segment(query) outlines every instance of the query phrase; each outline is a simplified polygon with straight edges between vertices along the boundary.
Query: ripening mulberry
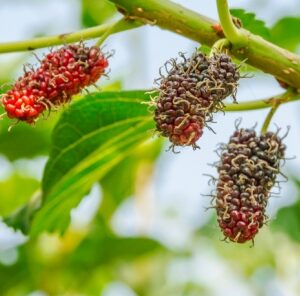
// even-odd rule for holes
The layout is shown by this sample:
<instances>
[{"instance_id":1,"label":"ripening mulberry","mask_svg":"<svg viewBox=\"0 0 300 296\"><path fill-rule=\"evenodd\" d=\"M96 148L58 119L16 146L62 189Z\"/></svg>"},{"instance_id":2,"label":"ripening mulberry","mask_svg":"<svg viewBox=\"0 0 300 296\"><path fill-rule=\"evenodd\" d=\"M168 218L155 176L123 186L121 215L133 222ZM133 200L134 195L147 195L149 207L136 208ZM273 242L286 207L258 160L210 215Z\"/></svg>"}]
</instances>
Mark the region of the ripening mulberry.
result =
<instances>
[{"instance_id":1,"label":"ripening mulberry","mask_svg":"<svg viewBox=\"0 0 300 296\"><path fill-rule=\"evenodd\" d=\"M59 91L64 92L68 95L72 95L80 92L81 89L94 83L104 74L104 70L108 65L108 61L97 46L87 47L82 43L78 45L68 45L48 54L41 62L41 69L46 72L49 71L53 75L55 85Z\"/></svg>"},{"instance_id":2,"label":"ripening mulberry","mask_svg":"<svg viewBox=\"0 0 300 296\"><path fill-rule=\"evenodd\" d=\"M40 66L35 70L26 71L24 75L17 80L12 89L2 96L2 102L8 117L32 123L46 110L50 110L59 106L69 101L73 95L78 93L84 88L94 83L104 74L108 64L107 56L106 58L97 46L88 47L81 43L77 45L67 45L46 55L41 61Z\"/></svg>"},{"instance_id":3,"label":"ripening mulberry","mask_svg":"<svg viewBox=\"0 0 300 296\"><path fill-rule=\"evenodd\" d=\"M254 129L240 129L235 131L227 145L222 148L221 160L217 167L219 175L215 202L215 206L217 213L218 223L225 237L235 242L242 243L253 239L266 220L266 208L271 189L275 183L280 169L280 162L284 157L285 147L278 135L272 132L268 132L262 135L257 135Z\"/></svg>"},{"instance_id":4,"label":"ripening mulberry","mask_svg":"<svg viewBox=\"0 0 300 296\"><path fill-rule=\"evenodd\" d=\"M167 75L160 78L159 90L159 94L154 100L154 118L157 130L162 136L167 137L175 145L184 146L191 145L196 148L196 142L201 136L206 123L212 120L212 113L222 110L224 106L222 100L231 95L235 97L236 90L239 77L238 67L232 62L230 57L225 54L216 54L209 58L201 52L196 52L188 59L181 54L183 61L178 64L176 60L172 59L166 63L166 69L170 65L171 69L167 70Z\"/></svg>"}]
</instances>

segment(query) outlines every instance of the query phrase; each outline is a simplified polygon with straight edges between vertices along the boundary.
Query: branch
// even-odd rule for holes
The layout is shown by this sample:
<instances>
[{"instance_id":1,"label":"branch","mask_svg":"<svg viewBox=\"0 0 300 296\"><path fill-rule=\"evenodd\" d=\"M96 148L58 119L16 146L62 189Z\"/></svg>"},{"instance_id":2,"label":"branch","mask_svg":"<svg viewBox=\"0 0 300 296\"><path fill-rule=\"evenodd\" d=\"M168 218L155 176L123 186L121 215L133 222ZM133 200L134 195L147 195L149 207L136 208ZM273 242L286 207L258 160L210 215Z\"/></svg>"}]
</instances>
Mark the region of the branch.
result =
<instances>
[{"instance_id":1,"label":"branch","mask_svg":"<svg viewBox=\"0 0 300 296\"><path fill-rule=\"evenodd\" d=\"M152 24L179 34L186 37L204 44L211 46L220 38L212 27L217 22L202 15L185 8L168 0L111 0L110 1L115 3L120 12L131 19L137 19L145 23ZM240 29L241 33L248 36L247 47L240 49L234 49L230 52L238 58L242 60L246 59L249 64L263 71L271 74L280 80L297 89L300 89L300 57L265 40L259 36L252 34L244 29Z\"/></svg>"},{"instance_id":2,"label":"branch","mask_svg":"<svg viewBox=\"0 0 300 296\"><path fill-rule=\"evenodd\" d=\"M247 35L244 34L245 32L239 30L234 24L232 20L232 17L230 13L228 4L227 0L217 0L217 4L218 12L220 20L224 34L229 41L234 45L241 47L245 46L247 43Z\"/></svg>"},{"instance_id":3,"label":"branch","mask_svg":"<svg viewBox=\"0 0 300 296\"><path fill-rule=\"evenodd\" d=\"M128 30L141 26L142 24L138 22L128 20L127 22L122 22L122 25L118 24L118 26L114 27L116 23L110 24L106 24L93 27L77 31L77 32L68 33L57 35L41 37L22 41L10 42L4 43L0 43L0 53L5 53L23 51L33 50L62 44L78 42L79 41L91 39L99 37L109 30L112 29L111 33L115 33L123 31Z\"/></svg>"},{"instance_id":4,"label":"branch","mask_svg":"<svg viewBox=\"0 0 300 296\"><path fill-rule=\"evenodd\" d=\"M280 95L273 97L260 100L256 100L243 102L237 104L235 103L226 105L224 109L227 112L235 112L244 111L255 110L273 107L274 105L278 105L300 100L300 94L294 92L290 90Z\"/></svg>"}]
</instances>

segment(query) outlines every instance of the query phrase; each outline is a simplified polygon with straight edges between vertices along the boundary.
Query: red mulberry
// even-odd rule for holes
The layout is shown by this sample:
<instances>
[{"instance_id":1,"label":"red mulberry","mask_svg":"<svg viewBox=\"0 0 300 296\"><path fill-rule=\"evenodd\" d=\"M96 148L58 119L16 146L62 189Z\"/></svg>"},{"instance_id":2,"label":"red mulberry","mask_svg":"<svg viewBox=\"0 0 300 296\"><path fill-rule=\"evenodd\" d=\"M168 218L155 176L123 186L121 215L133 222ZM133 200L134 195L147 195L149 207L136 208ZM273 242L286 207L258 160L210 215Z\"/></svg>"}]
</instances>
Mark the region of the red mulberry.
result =
<instances>
[{"instance_id":1,"label":"red mulberry","mask_svg":"<svg viewBox=\"0 0 300 296\"><path fill-rule=\"evenodd\" d=\"M68 45L48 54L41 62L41 69L44 71L48 71L52 74L54 83L61 92L65 91L67 95L72 95L77 93L83 88L96 82L104 73L105 68L108 66L108 61L104 56L98 47L94 46L90 47L90 48L81 43L80 45Z\"/></svg>"},{"instance_id":2,"label":"red mulberry","mask_svg":"<svg viewBox=\"0 0 300 296\"><path fill-rule=\"evenodd\" d=\"M223 106L222 100L229 95L235 95L237 84L239 77L238 68L226 54L218 54L214 55L210 58L199 52L195 52L192 57L186 59L182 53L183 62L178 63L173 59L166 63L166 68L171 64L171 69L167 70L167 75L160 78L159 95L154 101L155 108L154 113L154 118L157 130L161 135L169 138L173 145L185 146L190 145L197 147L195 143L201 136L206 123L212 119L212 113L221 110Z\"/></svg>"},{"instance_id":3,"label":"red mulberry","mask_svg":"<svg viewBox=\"0 0 300 296\"><path fill-rule=\"evenodd\" d=\"M8 117L32 123L38 118L41 113L47 109L58 106L69 101L72 95L79 93L83 88L96 82L104 73L108 65L108 60L97 46L87 47L82 43L78 45L67 45L46 55L42 61L40 67L35 70L30 70L17 80L13 88L2 96L2 102Z\"/></svg>"},{"instance_id":4,"label":"red mulberry","mask_svg":"<svg viewBox=\"0 0 300 296\"><path fill-rule=\"evenodd\" d=\"M217 183L216 208L219 225L225 237L235 242L242 243L253 239L266 220L266 216L265 211L271 189L275 183L280 167L280 161L284 158L285 146L276 133L268 132L263 135L257 136L253 129L238 129L232 136L229 142L223 149L218 167L219 178Z\"/></svg>"}]
</instances>

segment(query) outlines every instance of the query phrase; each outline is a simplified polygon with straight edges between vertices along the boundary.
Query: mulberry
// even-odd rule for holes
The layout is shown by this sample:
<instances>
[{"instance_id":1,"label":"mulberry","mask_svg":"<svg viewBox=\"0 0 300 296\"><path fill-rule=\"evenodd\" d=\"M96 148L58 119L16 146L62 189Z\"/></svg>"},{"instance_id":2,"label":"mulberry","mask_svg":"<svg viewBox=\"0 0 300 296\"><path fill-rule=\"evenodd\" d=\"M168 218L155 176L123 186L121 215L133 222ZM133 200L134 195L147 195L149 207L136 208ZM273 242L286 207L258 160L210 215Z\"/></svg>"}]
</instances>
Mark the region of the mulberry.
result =
<instances>
[{"instance_id":1,"label":"mulberry","mask_svg":"<svg viewBox=\"0 0 300 296\"><path fill-rule=\"evenodd\" d=\"M42 61L39 68L28 71L21 77L17 80L12 89L2 96L2 102L8 117L32 123L46 110L59 106L69 101L73 95L79 93L83 88L96 82L104 73L108 65L108 60L97 46L87 47L82 43L78 45L67 45L46 55Z\"/></svg>"},{"instance_id":2,"label":"mulberry","mask_svg":"<svg viewBox=\"0 0 300 296\"><path fill-rule=\"evenodd\" d=\"M184 146L191 145L196 148L196 141L200 138L207 123L212 120L212 113L222 110L224 106L222 100L231 95L235 96L239 75L238 68L226 54L216 54L209 58L201 52L195 52L190 58L186 58L181 54L183 61L178 63L174 58L167 62L165 66L171 65L171 69L167 70L167 75L160 78L159 93L157 97L153 100L155 108L154 113L154 119L156 123L156 129L161 135L168 138L175 145Z\"/></svg>"},{"instance_id":3,"label":"mulberry","mask_svg":"<svg viewBox=\"0 0 300 296\"><path fill-rule=\"evenodd\" d=\"M218 219L218 223L225 237L235 242L242 243L253 239L265 222L267 217L265 212L271 188L274 186L280 167L280 161L284 158L285 146L277 134L271 132L258 136L253 129L240 129L235 131L227 145L222 148L221 160L217 167L219 176L217 187L215 206Z\"/></svg>"},{"instance_id":4,"label":"mulberry","mask_svg":"<svg viewBox=\"0 0 300 296\"><path fill-rule=\"evenodd\" d=\"M76 45L68 45L48 54L41 62L41 69L46 72L49 71L53 77L53 83L60 92L64 92L68 95L72 95L78 93L81 89L94 83L104 74L104 70L108 65L108 61L97 46L87 47L82 44Z\"/></svg>"}]
</instances>

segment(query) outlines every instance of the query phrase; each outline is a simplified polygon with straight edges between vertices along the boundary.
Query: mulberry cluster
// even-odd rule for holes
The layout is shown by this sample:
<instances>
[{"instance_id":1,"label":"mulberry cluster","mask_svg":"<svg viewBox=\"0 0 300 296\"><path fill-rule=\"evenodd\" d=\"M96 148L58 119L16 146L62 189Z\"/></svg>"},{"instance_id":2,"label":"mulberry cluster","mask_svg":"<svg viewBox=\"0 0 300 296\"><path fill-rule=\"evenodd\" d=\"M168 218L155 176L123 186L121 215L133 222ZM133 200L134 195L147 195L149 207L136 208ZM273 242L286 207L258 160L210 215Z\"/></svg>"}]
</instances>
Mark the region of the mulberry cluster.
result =
<instances>
[{"instance_id":1,"label":"mulberry cluster","mask_svg":"<svg viewBox=\"0 0 300 296\"><path fill-rule=\"evenodd\" d=\"M73 95L79 93L83 88L96 82L104 73L108 65L107 59L97 46L88 47L81 43L77 45L68 45L61 48L46 55L36 70L25 71L25 74L17 80L12 89L2 96L2 102L8 117L32 123L36 120L43 111L55 108L69 101Z\"/></svg>"},{"instance_id":2,"label":"mulberry cluster","mask_svg":"<svg viewBox=\"0 0 300 296\"><path fill-rule=\"evenodd\" d=\"M199 52L195 52L190 58L186 58L181 54L183 61L178 63L174 58L167 62L165 66L171 65L171 69L167 70L167 75L160 78L159 95L154 100L155 109L154 112L154 118L157 130L162 136L167 137L175 145L184 146L191 145L196 148L196 142L201 136L206 123L212 120L212 113L222 110L224 106L222 100L231 95L235 98L237 83L240 77L238 70L238 66L233 63L228 55L224 54L215 54L211 58Z\"/></svg>"},{"instance_id":3,"label":"mulberry cluster","mask_svg":"<svg viewBox=\"0 0 300 296\"><path fill-rule=\"evenodd\" d=\"M270 132L259 136L253 129L240 129L235 131L227 145L222 148L221 160L218 166L219 179L217 185L217 192L215 204L219 225L225 237L235 242L242 243L253 239L265 222L266 218L265 212L271 188L274 186L280 167L280 161L284 158L285 146L277 134Z\"/></svg>"}]
</instances>

